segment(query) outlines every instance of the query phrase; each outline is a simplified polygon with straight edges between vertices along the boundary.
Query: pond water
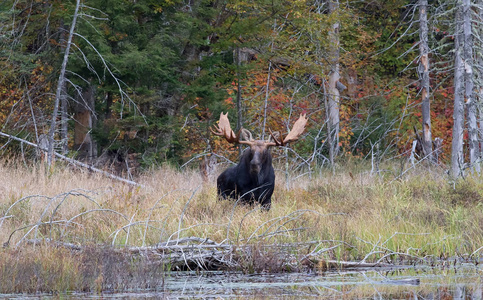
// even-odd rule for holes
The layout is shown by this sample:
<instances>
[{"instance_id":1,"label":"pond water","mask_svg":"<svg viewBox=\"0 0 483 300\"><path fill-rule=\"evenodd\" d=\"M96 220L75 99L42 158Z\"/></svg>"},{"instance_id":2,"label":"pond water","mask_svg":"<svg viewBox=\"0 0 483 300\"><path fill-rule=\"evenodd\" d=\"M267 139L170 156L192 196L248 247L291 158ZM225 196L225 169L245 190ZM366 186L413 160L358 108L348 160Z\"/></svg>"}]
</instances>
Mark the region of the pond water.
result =
<instances>
[{"instance_id":1,"label":"pond water","mask_svg":"<svg viewBox=\"0 0 483 300\"><path fill-rule=\"evenodd\" d=\"M177 299L181 298L198 299L243 299L247 298L256 299L294 299L298 298L339 299L483 299L483 268L473 264L463 265L455 267L413 267L409 268L332 271L321 274L300 273L280 274L258 274L248 275L237 273L207 272L200 273L190 272L171 272L164 280L164 284L155 290L145 291L135 291L122 293L86 294L73 294L60 296L64 299ZM0 295L9 299L40 298L44 299L51 298L47 295Z\"/></svg>"}]
</instances>

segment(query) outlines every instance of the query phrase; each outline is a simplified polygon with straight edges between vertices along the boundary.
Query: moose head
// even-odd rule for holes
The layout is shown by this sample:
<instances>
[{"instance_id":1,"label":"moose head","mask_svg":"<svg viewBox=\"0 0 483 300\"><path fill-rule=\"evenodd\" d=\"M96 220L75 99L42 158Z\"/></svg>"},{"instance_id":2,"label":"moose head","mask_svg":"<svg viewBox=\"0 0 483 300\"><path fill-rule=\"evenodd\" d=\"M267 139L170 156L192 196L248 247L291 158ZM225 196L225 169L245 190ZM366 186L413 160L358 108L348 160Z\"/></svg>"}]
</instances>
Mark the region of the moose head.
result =
<instances>
[{"instance_id":1,"label":"moose head","mask_svg":"<svg viewBox=\"0 0 483 300\"><path fill-rule=\"evenodd\" d=\"M289 134L283 139L271 131L270 132L272 140L268 141L260 140L254 140L250 132L246 129L242 129L236 134L232 131L228 117L228 113L225 114L221 113L218 126L214 126L213 134L224 137L229 143L248 145L250 149L246 149L243 153L238 164L225 170L217 179L217 191L218 195L225 199L229 197L237 199L242 203L253 204L257 202L261 204L262 208L269 210L271 206L271 197L274 189L275 177L270 150L271 146L284 146L297 140L303 132L307 121L306 115L300 115Z\"/></svg>"}]
</instances>

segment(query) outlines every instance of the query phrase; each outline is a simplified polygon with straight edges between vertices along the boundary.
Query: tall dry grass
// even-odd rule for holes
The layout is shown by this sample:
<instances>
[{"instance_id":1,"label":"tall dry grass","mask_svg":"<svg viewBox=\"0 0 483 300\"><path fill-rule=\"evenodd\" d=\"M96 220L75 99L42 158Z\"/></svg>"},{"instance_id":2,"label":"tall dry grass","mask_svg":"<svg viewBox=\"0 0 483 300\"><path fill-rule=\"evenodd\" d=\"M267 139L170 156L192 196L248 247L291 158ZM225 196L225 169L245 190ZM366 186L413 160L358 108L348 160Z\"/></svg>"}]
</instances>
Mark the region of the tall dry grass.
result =
<instances>
[{"instance_id":1,"label":"tall dry grass","mask_svg":"<svg viewBox=\"0 0 483 300\"><path fill-rule=\"evenodd\" d=\"M27 167L1 162L0 169L0 240L6 246L0 253L0 259L13 271L12 257L31 257L33 252L40 260L49 261L47 252L36 252L34 246L29 246L29 241L46 239L90 247L105 245L120 247L145 246L192 236L235 245L251 245L256 249L266 249L284 244L296 245L293 250L325 260L354 260L370 262L459 256L471 259L479 259L483 240L483 212L482 208L483 184L477 176L452 184L444 174L421 169L406 173L404 177L394 180L394 176L383 177L371 174L360 167L351 170L321 171L311 178L293 176L290 189L286 189L284 176L279 173L272 202L272 209L268 212L261 211L259 207L241 206L232 201L217 201L215 182L203 182L198 171L186 170L181 172L168 167L148 172L137 179L143 186L133 187L80 169L58 166L49 175L42 167L34 166ZM265 255L240 258L248 268L259 271L267 270L262 265L272 266L276 263ZM64 251L56 250L58 254L75 266L77 260ZM4 267L0 272L0 281L9 276ZM72 289L66 283L57 289ZM92 287L95 283L76 285ZM282 255L274 249L273 255Z\"/></svg>"}]
</instances>

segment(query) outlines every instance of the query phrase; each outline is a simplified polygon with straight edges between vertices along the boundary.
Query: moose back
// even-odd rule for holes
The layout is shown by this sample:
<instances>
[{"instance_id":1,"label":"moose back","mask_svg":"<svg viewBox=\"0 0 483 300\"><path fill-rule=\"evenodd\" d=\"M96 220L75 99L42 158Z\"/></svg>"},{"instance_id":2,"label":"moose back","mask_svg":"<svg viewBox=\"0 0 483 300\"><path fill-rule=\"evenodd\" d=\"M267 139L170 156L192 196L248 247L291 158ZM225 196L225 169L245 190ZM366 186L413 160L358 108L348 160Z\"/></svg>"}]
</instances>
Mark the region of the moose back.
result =
<instances>
[{"instance_id":1,"label":"moose back","mask_svg":"<svg viewBox=\"0 0 483 300\"><path fill-rule=\"evenodd\" d=\"M270 147L275 146L284 146L289 143L297 140L303 132L308 119L303 115L297 120L289 134L283 139L279 139L271 131L272 141L257 140L253 140L251 133L245 129L241 129L236 136L231 128L227 114L221 113L219 123L212 132L216 135L225 137L226 140L231 143L248 145L250 147L243 152L238 164L225 170L217 179L217 192L219 196L225 199L230 197L242 203L250 204L259 203L263 209L268 210L271 208L271 197L274 191L275 179L275 175L270 151Z\"/></svg>"}]
</instances>

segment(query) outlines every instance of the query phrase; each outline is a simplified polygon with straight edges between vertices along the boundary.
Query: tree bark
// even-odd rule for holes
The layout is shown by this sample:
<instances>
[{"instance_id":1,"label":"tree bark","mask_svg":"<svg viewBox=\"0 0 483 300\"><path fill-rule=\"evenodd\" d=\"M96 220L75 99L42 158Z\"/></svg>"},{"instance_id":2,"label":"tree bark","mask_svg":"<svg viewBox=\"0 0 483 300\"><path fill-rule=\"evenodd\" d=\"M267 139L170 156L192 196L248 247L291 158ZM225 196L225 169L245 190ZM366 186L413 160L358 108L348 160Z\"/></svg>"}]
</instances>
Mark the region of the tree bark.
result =
<instances>
[{"instance_id":1,"label":"tree bark","mask_svg":"<svg viewBox=\"0 0 483 300\"><path fill-rule=\"evenodd\" d=\"M61 143L61 153L64 155L68 153L68 103L65 90L62 92L61 101L61 125L60 133Z\"/></svg>"},{"instance_id":2,"label":"tree bark","mask_svg":"<svg viewBox=\"0 0 483 300\"><path fill-rule=\"evenodd\" d=\"M463 176L464 164L463 142L464 120L464 77L463 52L463 38L462 31L462 7L458 7L455 18L456 27L455 32L455 56L454 79L454 107L453 118L454 122L453 126L452 141L451 166L450 174L453 178L457 178Z\"/></svg>"},{"instance_id":3,"label":"tree bark","mask_svg":"<svg viewBox=\"0 0 483 300\"><path fill-rule=\"evenodd\" d=\"M419 31L420 41L419 48L420 52L419 73L421 86L422 108L422 142L423 156L433 161L432 146L432 133L431 124L430 103L430 99L429 95L430 91L430 80L429 73L430 63L429 58L428 35L427 10L427 0L419 0L419 20L420 24Z\"/></svg>"},{"instance_id":4,"label":"tree bark","mask_svg":"<svg viewBox=\"0 0 483 300\"><path fill-rule=\"evenodd\" d=\"M463 19L464 47L463 51L464 55L464 63L465 99L467 107L468 124L469 146L469 155L471 170L472 170L479 174L480 170L478 160L480 156L480 152L478 140L478 130L476 114L477 109L473 91L474 86L473 69L473 50L471 12L472 14L470 0L463 0Z\"/></svg>"},{"instance_id":5,"label":"tree bark","mask_svg":"<svg viewBox=\"0 0 483 300\"><path fill-rule=\"evenodd\" d=\"M94 87L90 84L86 89L81 97L77 97L77 102L74 109L74 118L75 122L74 129L74 148L77 152L77 156L79 160L91 162L97 155L96 146L91 134L91 130L94 124L94 104L95 94Z\"/></svg>"},{"instance_id":6,"label":"tree bark","mask_svg":"<svg viewBox=\"0 0 483 300\"><path fill-rule=\"evenodd\" d=\"M65 156L68 152L68 103L66 95L66 88L64 83L61 93L60 106L60 136L61 144L60 142L61 153ZM60 39L61 43L66 40L67 33L66 35L65 25L63 20L61 20L61 24L60 28L61 30ZM66 54L64 50L62 54Z\"/></svg>"},{"instance_id":7,"label":"tree bark","mask_svg":"<svg viewBox=\"0 0 483 300\"><path fill-rule=\"evenodd\" d=\"M339 5L339 0L329 0L329 13L332 17L334 21L329 32L329 58L330 66L329 83L328 112L328 118L329 116L328 124L330 129L329 134L330 144L329 142L330 147L329 151L332 158L338 155L339 149L339 132L340 130L339 126L340 120L340 93L336 86L340 78L339 67L339 29L340 25L338 17Z\"/></svg>"},{"instance_id":8,"label":"tree bark","mask_svg":"<svg viewBox=\"0 0 483 300\"><path fill-rule=\"evenodd\" d=\"M237 125L236 130L237 132L241 129L243 125L242 120L242 113L241 92L241 77L240 66L241 68L240 52L241 52L239 47L237 47L236 50L236 55L237 75L237 94L236 99L237 119Z\"/></svg>"},{"instance_id":9,"label":"tree bark","mask_svg":"<svg viewBox=\"0 0 483 300\"><path fill-rule=\"evenodd\" d=\"M263 117L263 121L262 134L261 139L264 140L265 138L266 122L267 118L268 102L270 91L270 84L272 68L272 63L273 62L269 61L268 70L267 80L266 85L264 105Z\"/></svg>"},{"instance_id":10,"label":"tree bark","mask_svg":"<svg viewBox=\"0 0 483 300\"><path fill-rule=\"evenodd\" d=\"M78 15L80 4L80 0L77 0L72 22L65 51L63 61L61 68L56 91L56 95L54 105L50 127L48 134L48 138L49 140L48 144L47 163L49 167L52 165L52 161L54 153L54 139L56 128L56 122L58 115L59 107L60 99L61 101L62 92L65 82L65 78L66 68L69 56L70 49Z\"/></svg>"},{"instance_id":11,"label":"tree bark","mask_svg":"<svg viewBox=\"0 0 483 300\"><path fill-rule=\"evenodd\" d=\"M476 60L477 64L476 68L476 80L477 86L476 103L478 103L479 127L479 136L480 158L481 158L483 150L483 26L476 26L477 29L478 39L476 39L477 47L475 47L476 55ZM480 0L480 5L478 17L478 24L483 24L483 0Z\"/></svg>"},{"instance_id":12,"label":"tree bark","mask_svg":"<svg viewBox=\"0 0 483 300\"><path fill-rule=\"evenodd\" d=\"M241 95L242 91L241 86L241 74L240 70L241 64L240 54L241 50L238 46L236 49L237 81L237 90L236 101L237 117L237 121L236 132L240 131L243 125L242 114L242 100ZM241 145L238 145L239 156L243 155L242 154L242 150L243 150Z\"/></svg>"}]
</instances>

